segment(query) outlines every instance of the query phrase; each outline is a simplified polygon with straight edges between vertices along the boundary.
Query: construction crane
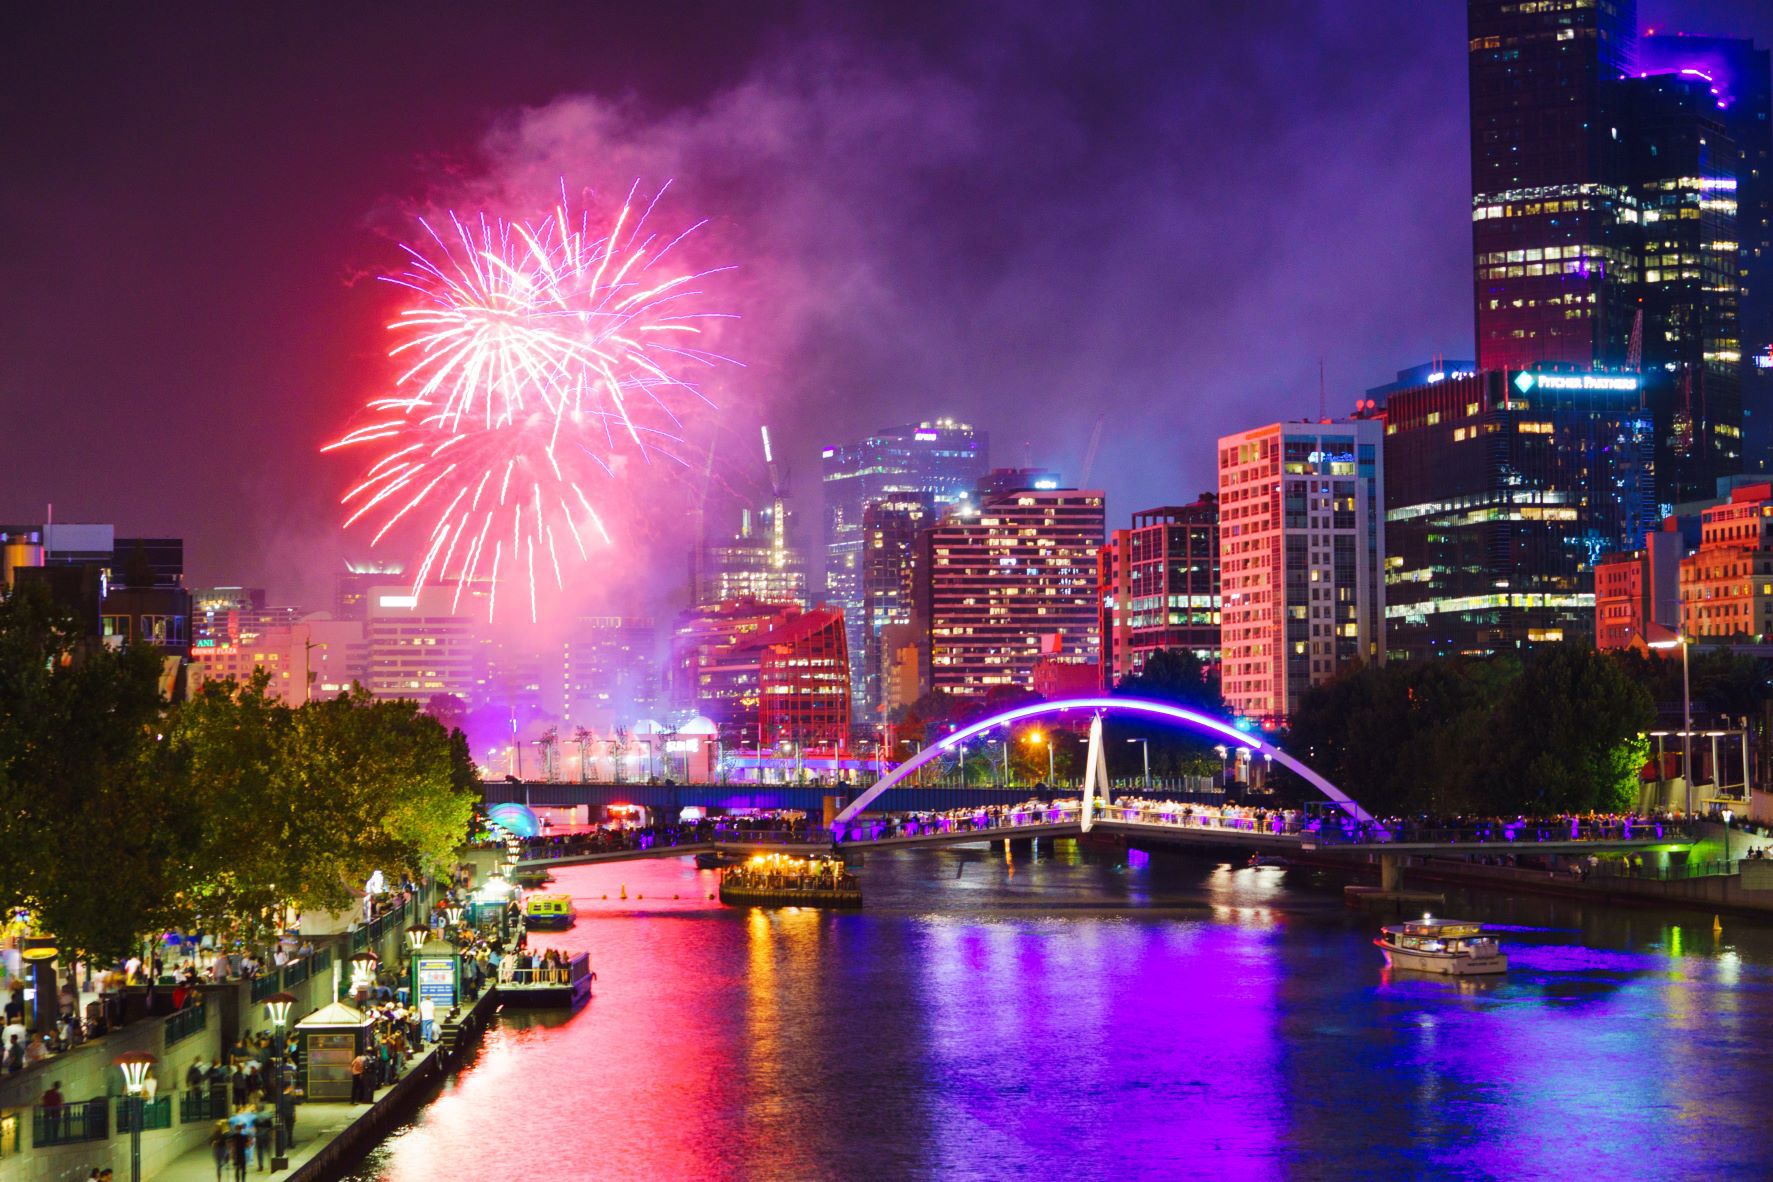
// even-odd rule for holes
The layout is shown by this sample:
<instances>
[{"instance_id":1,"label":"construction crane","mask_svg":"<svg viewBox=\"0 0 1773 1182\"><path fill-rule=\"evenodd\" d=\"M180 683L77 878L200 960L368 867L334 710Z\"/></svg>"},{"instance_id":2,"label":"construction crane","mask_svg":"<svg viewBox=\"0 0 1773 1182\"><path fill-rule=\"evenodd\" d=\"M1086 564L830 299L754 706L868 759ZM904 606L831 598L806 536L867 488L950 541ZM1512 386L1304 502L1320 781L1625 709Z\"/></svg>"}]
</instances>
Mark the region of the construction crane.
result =
<instances>
[{"instance_id":1,"label":"construction crane","mask_svg":"<svg viewBox=\"0 0 1773 1182\"><path fill-rule=\"evenodd\" d=\"M1087 489L1100 446L1106 414L1099 414L1095 420L1089 440L1084 453L1078 480L1078 488Z\"/></svg>"}]
</instances>

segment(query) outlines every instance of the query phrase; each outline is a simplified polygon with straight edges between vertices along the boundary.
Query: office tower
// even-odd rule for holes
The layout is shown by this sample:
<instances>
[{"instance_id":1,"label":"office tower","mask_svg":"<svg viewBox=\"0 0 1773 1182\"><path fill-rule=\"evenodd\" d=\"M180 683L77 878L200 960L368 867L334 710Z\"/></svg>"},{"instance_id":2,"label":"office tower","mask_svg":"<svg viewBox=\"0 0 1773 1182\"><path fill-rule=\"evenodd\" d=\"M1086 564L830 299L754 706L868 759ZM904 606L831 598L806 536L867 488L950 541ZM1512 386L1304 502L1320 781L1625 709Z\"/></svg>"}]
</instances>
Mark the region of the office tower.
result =
<instances>
[{"instance_id":1,"label":"office tower","mask_svg":"<svg viewBox=\"0 0 1773 1182\"><path fill-rule=\"evenodd\" d=\"M333 618L343 621L363 621L368 618L371 591L401 583L402 566L392 562L347 562L345 571L336 575Z\"/></svg>"},{"instance_id":2,"label":"office tower","mask_svg":"<svg viewBox=\"0 0 1773 1182\"><path fill-rule=\"evenodd\" d=\"M1704 509L1701 514L1701 541L1698 549L1680 561L1679 578L1682 629L1687 636L1705 640L1766 644L1773 638L1773 485L1763 483L1736 487L1727 499Z\"/></svg>"},{"instance_id":3,"label":"office tower","mask_svg":"<svg viewBox=\"0 0 1773 1182\"><path fill-rule=\"evenodd\" d=\"M1217 664L1220 654L1220 560L1218 497L1204 492L1196 502L1185 506L1157 508L1134 513L1131 528L1112 531L1099 556L1101 635L1100 685L1105 690L1142 669L1150 654L1167 649L1186 649L1207 664Z\"/></svg>"},{"instance_id":4,"label":"office tower","mask_svg":"<svg viewBox=\"0 0 1773 1182\"><path fill-rule=\"evenodd\" d=\"M563 733L573 727L588 726L606 729L655 715L661 705L657 630L653 618L626 614L579 617L562 645L561 697L559 713Z\"/></svg>"},{"instance_id":5,"label":"office tower","mask_svg":"<svg viewBox=\"0 0 1773 1182\"><path fill-rule=\"evenodd\" d=\"M1732 38L1637 37L1635 5L1628 0L1587 4L1473 0L1469 3L1474 242L1479 360L1484 369L1524 369L1544 364L1602 369L1641 368L1655 429L1657 500L1666 505L1703 497L1744 466L1744 388L1765 398L1753 355L1773 330L1767 298L1769 95L1766 52ZM1750 467L1762 466L1764 452L1749 456Z\"/></svg>"},{"instance_id":6,"label":"office tower","mask_svg":"<svg viewBox=\"0 0 1773 1182\"><path fill-rule=\"evenodd\" d=\"M1380 663L1385 655L1385 591L1380 567L1386 541L1382 510L1385 475L1381 423L1371 420L1277 423L1219 439L1219 474L1222 692L1231 708L1266 725L1283 723L1306 691L1352 663Z\"/></svg>"},{"instance_id":7,"label":"office tower","mask_svg":"<svg viewBox=\"0 0 1773 1182\"><path fill-rule=\"evenodd\" d=\"M742 510L740 532L723 543L704 543L692 571L692 605L706 606L739 599L754 599L764 603L806 605L808 585L803 553L789 541L789 516L783 500L777 499L760 511Z\"/></svg>"},{"instance_id":8,"label":"office tower","mask_svg":"<svg viewBox=\"0 0 1773 1182\"><path fill-rule=\"evenodd\" d=\"M923 497L901 496L864 505L860 575L864 624L859 630L865 649L862 658L863 679L858 691L862 710L870 717L879 711L885 699L881 678L889 656L885 650L887 629L911 624L914 600L918 532L934 523L935 514Z\"/></svg>"},{"instance_id":9,"label":"office tower","mask_svg":"<svg viewBox=\"0 0 1773 1182\"><path fill-rule=\"evenodd\" d=\"M376 699L410 698L423 704L436 694L454 695L472 707L477 701L477 652L468 600L456 604L455 587L423 586L416 593L407 585L384 585L368 588L362 599L369 659L367 689Z\"/></svg>"},{"instance_id":10,"label":"office tower","mask_svg":"<svg viewBox=\"0 0 1773 1182\"><path fill-rule=\"evenodd\" d=\"M1683 228L1720 213L1734 214L1734 232L1721 237L1736 244L1739 348L1745 468L1764 474L1773 464L1773 78L1768 53L1745 39L1661 33L1645 36L1639 41L1638 68L1645 76L1676 75L1705 82L1707 95L1715 99L1715 114L1736 154L1733 190L1714 188L1699 197L1699 217L1686 219ZM1696 259L1719 251L1719 239L1710 237Z\"/></svg>"},{"instance_id":11,"label":"office tower","mask_svg":"<svg viewBox=\"0 0 1773 1182\"><path fill-rule=\"evenodd\" d=\"M670 692L672 709L702 713L722 725L739 710L756 711L755 686L731 684L730 679L722 678L718 687L704 678L704 669L715 651L735 644L740 638L763 629L783 610L783 606L752 599L739 599L689 609L679 614L674 624L671 641ZM734 700L748 697L752 700L735 704Z\"/></svg>"},{"instance_id":12,"label":"office tower","mask_svg":"<svg viewBox=\"0 0 1773 1182\"><path fill-rule=\"evenodd\" d=\"M1635 463L1634 442L1648 438L1638 410L1640 378L1636 373L1559 372L1543 369L1478 373L1391 393L1383 410L1387 647L1393 660L1451 654L1490 655L1544 643L1590 637L1594 620L1592 568L1599 555L1628 543L1654 518L1650 496L1634 483L1650 479Z\"/></svg>"},{"instance_id":13,"label":"office tower","mask_svg":"<svg viewBox=\"0 0 1773 1182\"><path fill-rule=\"evenodd\" d=\"M867 619L863 581L864 519L867 504L885 501L920 502L935 513L973 494L976 482L988 467L988 435L967 424L945 418L881 430L855 443L822 450L822 480L824 496L824 584L826 600L844 611L856 684L863 687L866 711L878 707L865 668Z\"/></svg>"},{"instance_id":14,"label":"office tower","mask_svg":"<svg viewBox=\"0 0 1773 1182\"><path fill-rule=\"evenodd\" d=\"M961 697L980 698L999 688L1032 689L1034 668L1043 656L1064 656L1095 664L1101 658L1097 601L1097 553L1104 541L1105 499L1101 490L1023 488L950 512L939 524L920 532L915 613L921 648L919 663L924 687Z\"/></svg>"}]
</instances>

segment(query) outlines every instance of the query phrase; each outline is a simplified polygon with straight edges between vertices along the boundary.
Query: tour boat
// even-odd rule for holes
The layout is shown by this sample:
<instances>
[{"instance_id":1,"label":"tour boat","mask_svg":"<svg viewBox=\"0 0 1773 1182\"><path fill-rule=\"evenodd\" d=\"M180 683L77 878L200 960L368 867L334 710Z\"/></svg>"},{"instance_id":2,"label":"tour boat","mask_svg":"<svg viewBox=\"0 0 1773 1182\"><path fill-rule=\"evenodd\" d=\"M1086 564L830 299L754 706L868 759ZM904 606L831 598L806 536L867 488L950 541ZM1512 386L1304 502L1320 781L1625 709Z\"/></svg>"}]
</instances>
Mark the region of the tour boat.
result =
<instances>
[{"instance_id":1,"label":"tour boat","mask_svg":"<svg viewBox=\"0 0 1773 1182\"><path fill-rule=\"evenodd\" d=\"M524 907L524 924L529 930L572 928L576 919L572 896L568 894L536 893L526 897Z\"/></svg>"},{"instance_id":2,"label":"tour boat","mask_svg":"<svg viewBox=\"0 0 1773 1182\"><path fill-rule=\"evenodd\" d=\"M738 863L743 860L742 856L728 851L718 850L700 852L694 855L694 863L697 869L714 870Z\"/></svg>"},{"instance_id":3,"label":"tour boat","mask_svg":"<svg viewBox=\"0 0 1773 1182\"><path fill-rule=\"evenodd\" d=\"M1381 936L1374 941L1392 967L1436 974L1460 976L1501 973L1507 970L1507 958L1501 953L1496 938L1485 935L1482 924L1467 921L1425 918L1419 921L1383 927Z\"/></svg>"},{"instance_id":4,"label":"tour boat","mask_svg":"<svg viewBox=\"0 0 1773 1182\"><path fill-rule=\"evenodd\" d=\"M781 854L757 854L738 865L723 868L719 890L719 900L729 905L853 907L862 905L862 896L859 881L846 870L842 859L823 855L801 857Z\"/></svg>"}]
</instances>

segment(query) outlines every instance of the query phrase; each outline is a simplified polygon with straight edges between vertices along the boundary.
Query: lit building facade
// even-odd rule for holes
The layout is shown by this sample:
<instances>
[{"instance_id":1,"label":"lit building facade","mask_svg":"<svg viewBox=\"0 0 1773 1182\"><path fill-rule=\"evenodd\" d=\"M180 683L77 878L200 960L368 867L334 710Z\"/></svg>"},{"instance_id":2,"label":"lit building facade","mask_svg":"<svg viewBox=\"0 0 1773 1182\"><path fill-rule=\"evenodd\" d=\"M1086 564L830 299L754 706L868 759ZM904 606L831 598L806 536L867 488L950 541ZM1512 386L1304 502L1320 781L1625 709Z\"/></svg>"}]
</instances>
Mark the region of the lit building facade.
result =
<instances>
[{"instance_id":1,"label":"lit building facade","mask_svg":"<svg viewBox=\"0 0 1773 1182\"><path fill-rule=\"evenodd\" d=\"M1773 263L1773 227L1769 227L1769 56L1745 40L1639 35L1633 0L1469 1L1469 29L1475 281L1479 360L1484 369L1521 369L1548 363L1587 369L1642 368L1655 427L1658 501L1669 505L1709 495L1718 480L1744 469L1745 385L1767 394L1752 357L1773 335L1767 279ZM1751 468L1766 464L1765 451L1745 459ZM1762 423L1762 438L1773 437L1773 423Z\"/></svg>"},{"instance_id":2,"label":"lit building facade","mask_svg":"<svg viewBox=\"0 0 1773 1182\"><path fill-rule=\"evenodd\" d=\"M989 467L988 433L947 417L878 431L857 442L822 449L824 584L826 601L844 611L855 677L866 712L877 708L878 673L869 675L864 661L871 650L865 585L868 560L866 508L884 502L920 504L933 515L973 495L976 483ZM912 553L908 548L902 556L908 565Z\"/></svg>"},{"instance_id":3,"label":"lit building facade","mask_svg":"<svg viewBox=\"0 0 1773 1182\"><path fill-rule=\"evenodd\" d=\"M1680 562L1680 597L1683 630L1695 639L1763 643L1773 640L1773 485L1759 484L1734 488L1728 501L1703 509L1700 547Z\"/></svg>"},{"instance_id":4,"label":"lit building facade","mask_svg":"<svg viewBox=\"0 0 1773 1182\"><path fill-rule=\"evenodd\" d=\"M1151 653L1167 649L1186 649L1207 664L1217 664L1220 654L1219 510L1217 494L1205 493L1193 504L1133 513L1131 528L1113 531L1098 556L1101 651L1099 680L1102 688L1111 688L1123 678L1138 673Z\"/></svg>"},{"instance_id":5,"label":"lit building facade","mask_svg":"<svg viewBox=\"0 0 1773 1182\"><path fill-rule=\"evenodd\" d=\"M658 636L653 618L628 615L581 616L562 646L560 721L563 729L580 726L610 727L623 720L653 716L660 703Z\"/></svg>"},{"instance_id":6,"label":"lit building facade","mask_svg":"<svg viewBox=\"0 0 1773 1182\"><path fill-rule=\"evenodd\" d=\"M1386 543L1381 498L1385 480L1382 425L1376 420L1278 423L1218 440L1221 615L1221 688L1229 707L1266 725L1283 723L1307 690L1353 662L1381 663L1386 653L1385 589L1380 566Z\"/></svg>"},{"instance_id":7,"label":"lit building facade","mask_svg":"<svg viewBox=\"0 0 1773 1182\"><path fill-rule=\"evenodd\" d=\"M961 697L979 698L1001 687L1032 688L1034 667L1043 656L1069 656L1092 664L1100 662L1100 619L1097 598L1097 554L1104 541L1105 497L1100 490L1024 488L982 503L977 510L954 511L920 534L915 612L922 653L920 661L923 687Z\"/></svg>"},{"instance_id":8,"label":"lit building facade","mask_svg":"<svg viewBox=\"0 0 1773 1182\"><path fill-rule=\"evenodd\" d=\"M790 519L784 501L777 499L761 511L742 510L740 533L725 542L705 544L700 550L692 571L692 604L709 605L740 599L754 599L764 603L806 605L809 587L803 555L789 540Z\"/></svg>"},{"instance_id":9,"label":"lit building facade","mask_svg":"<svg viewBox=\"0 0 1773 1182\"><path fill-rule=\"evenodd\" d=\"M1650 427L1640 419L1639 376L1540 369L1480 372L1391 393L1384 406L1385 590L1386 642L1392 659L1420 659L1446 654L1487 655L1589 636L1595 621L1593 566L1598 556L1627 544L1653 517L1653 478L1640 463Z\"/></svg>"},{"instance_id":10,"label":"lit building facade","mask_svg":"<svg viewBox=\"0 0 1773 1182\"><path fill-rule=\"evenodd\" d=\"M473 620L456 602L455 587L423 586L415 593L409 585L380 586L368 590L364 603L368 664L366 688L378 699L412 698L423 704L436 694L452 694L471 706L478 700L476 671L477 655Z\"/></svg>"},{"instance_id":11,"label":"lit building facade","mask_svg":"<svg viewBox=\"0 0 1773 1182\"><path fill-rule=\"evenodd\" d=\"M885 668L889 662L887 630L911 623L915 597L918 533L933 524L936 516L928 503L919 497L898 497L866 504L863 510L861 577L863 622L860 629L851 628L865 647L861 660L862 676L858 694L864 712L880 713L887 695L882 684Z\"/></svg>"},{"instance_id":12,"label":"lit building facade","mask_svg":"<svg viewBox=\"0 0 1773 1182\"><path fill-rule=\"evenodd\" d=\"M1679 577L1682 555L1682 537L1671 519L1666 528L1645 534L1643 549L1609 555L1597 562L1594 569L1595 607L1595 644L1602 651L1644 650L1652 635L1652 625L1672 633L1680 627Z\"/></svg>"},{"instance_id":13,"label":"lit building facade","mask_svg":"<svg viewBox=\"0 0 1773 1182\"><path fill-rule=\"evenodd\" d=\"M674 659L679 684L687 690L679 704L711 719L732 747L772 747L785 743L802 747L847 746L851 711L848 651L841 612L826 608L804 610L794 605L768 605L745 600L683 614L674 637Z\"/></svg>"}]
</instances>

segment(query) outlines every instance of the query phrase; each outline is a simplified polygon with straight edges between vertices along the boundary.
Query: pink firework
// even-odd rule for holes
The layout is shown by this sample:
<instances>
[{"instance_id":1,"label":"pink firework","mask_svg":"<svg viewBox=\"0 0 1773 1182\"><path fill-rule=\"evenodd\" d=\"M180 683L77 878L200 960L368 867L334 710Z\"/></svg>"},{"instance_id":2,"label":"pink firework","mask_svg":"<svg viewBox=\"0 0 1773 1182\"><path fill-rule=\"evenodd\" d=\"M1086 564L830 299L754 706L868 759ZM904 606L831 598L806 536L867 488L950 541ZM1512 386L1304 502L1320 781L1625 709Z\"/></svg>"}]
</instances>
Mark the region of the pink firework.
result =
<instances>
[{"instance_id":1,"label":"pink firework","mask_svg":"<svg viewBox=\"0 0 1773 1182\"><path fill-rule=\"evenodd\" d=\"M633 191L611 222L594 230L588 214L575 214L564 199L549 218L527 223L486 215L441 226L421 222L435 250L407 248L409 268L383 279L411 289L417 297L388 327L399 338L389 354L403 366L391 394L368 403L363 423L323 449L373 448L380 454L343 498L347 526L373 525L372 547L405 522L397 537L426 529L413 570L414 591L431 580L454 584L456 604L469 586L486 584L490 620L502 585L526 587L532 621L540 579L563 585L562 563L587 559L611 538L595 506L595 490L660 459L678 467L677 448L686 417L710 406L690 376L727 359L698 347L704 322L726 316L700 308L699 280L714 272L676 265L673 251L701 222L668 237L647 228L663 189L638 211Z\"/></svg>"}]
</instances>

